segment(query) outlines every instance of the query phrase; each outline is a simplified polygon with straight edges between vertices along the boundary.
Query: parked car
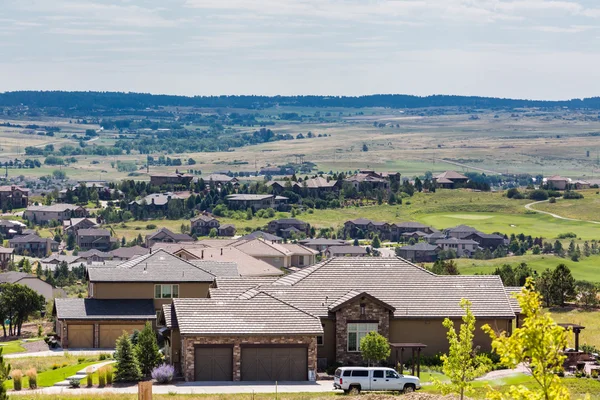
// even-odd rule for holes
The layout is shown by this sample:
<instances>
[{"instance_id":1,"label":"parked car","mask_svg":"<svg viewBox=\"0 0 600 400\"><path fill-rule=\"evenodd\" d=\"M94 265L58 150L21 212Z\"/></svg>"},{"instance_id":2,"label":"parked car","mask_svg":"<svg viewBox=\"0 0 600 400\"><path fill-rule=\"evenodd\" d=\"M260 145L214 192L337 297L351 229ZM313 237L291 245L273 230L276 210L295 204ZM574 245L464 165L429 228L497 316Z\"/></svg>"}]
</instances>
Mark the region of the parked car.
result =
<instances>
[{"instance_id":1,"label":"parked car","mask_svg":"<svg viewBox=\"0 0 600 400\"><path fill-rule=\"evenodd\" d=\"M381 367L342 367L335 370L334 381L334 388L342 390L346 393L353 392L359 393L362 391L397 391L406 393L421 389L420 378L409 375L400 375L394 369Z\"/></svg>"}]
</instances>

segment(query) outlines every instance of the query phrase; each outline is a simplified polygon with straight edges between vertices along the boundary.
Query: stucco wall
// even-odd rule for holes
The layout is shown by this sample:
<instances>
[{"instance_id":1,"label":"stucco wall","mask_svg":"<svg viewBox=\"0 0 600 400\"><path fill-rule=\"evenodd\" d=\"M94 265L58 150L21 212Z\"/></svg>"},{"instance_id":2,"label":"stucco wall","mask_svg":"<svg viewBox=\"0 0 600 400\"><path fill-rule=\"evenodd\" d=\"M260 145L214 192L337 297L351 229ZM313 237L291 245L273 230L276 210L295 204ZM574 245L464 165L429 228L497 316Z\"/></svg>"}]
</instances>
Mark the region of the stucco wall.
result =
<instances>
[{"instance_id":1,"label":"stucco wall","mask_svg":"<svg viewBox=\"0 0 600 400\"><path fill-rule=\"evenodd\" d=\"M153 299L154 297L154 287L155 283L132 283L94 282L94 293L93 297L97 299ZM179 298L207 298L210 283L179 283ZM154 306L156 310L160 310L163 304L170 304L173 299L154 299ZM157 285L162 282L156 282ZM176 283L167 283L171 285Z\"/></svg>"}]
</instances>

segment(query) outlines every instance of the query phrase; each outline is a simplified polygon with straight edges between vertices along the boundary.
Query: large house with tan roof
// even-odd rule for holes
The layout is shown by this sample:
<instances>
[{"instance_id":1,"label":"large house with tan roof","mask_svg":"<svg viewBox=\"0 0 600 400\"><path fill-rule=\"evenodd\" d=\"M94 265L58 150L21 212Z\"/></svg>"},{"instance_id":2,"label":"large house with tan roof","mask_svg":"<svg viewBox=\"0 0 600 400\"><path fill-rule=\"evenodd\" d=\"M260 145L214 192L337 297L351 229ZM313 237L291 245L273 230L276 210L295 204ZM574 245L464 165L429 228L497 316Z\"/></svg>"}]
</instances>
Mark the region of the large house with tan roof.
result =
<instances>
[{"instance_id":1,"label":"large house with tan roof","mask_svg":"<svg viewBox=\"0 0 600 400\"><path fill-rule=\"evenodd\" d=\"M253 257L266 262L277 268L306 267L315 264L316 260L316 256L319 252L299 244L286 244L270 242L262 239L242 240L232 243L232 246Z\"/></svg>"},{"instance_id":2,"label":"large house with tan roof","mask_svg":"<svg viewBox=\"0 0 600 400\"><path fill-rule=\"evenodd\" d=\"M29 189L20 187L15 185L7 185L3 186L0 186L0 209L7 209L24 208L28 206L28 201Z\"/></svg>"},{"instance_id":3,"label":"large house with tan roof","mask_svg":"<svg viewBox=\"0 0 600 400\"><path fill-rule=\"evenodd\" d=\"M460 187L468 182L469 178L464 175L459 173L455 171L446 171L433 177L437 187L449 189L454 189Z\"/></svg>"},{"instance_id":4,"label":"large house with tan roof","mask_svg":"<svg viewBox=\"0 0 600 400\"><path fill-rule=\"evenodd\" d=\"M39 224L46 224L53 220L61 223L67 219L76 218L82 218L87 217L88 213L86 209L80 206L69 204L59 204L61 203L48 206L30 206L23 212L23 218L31 222Z\"/></svg>"}]
</instances>

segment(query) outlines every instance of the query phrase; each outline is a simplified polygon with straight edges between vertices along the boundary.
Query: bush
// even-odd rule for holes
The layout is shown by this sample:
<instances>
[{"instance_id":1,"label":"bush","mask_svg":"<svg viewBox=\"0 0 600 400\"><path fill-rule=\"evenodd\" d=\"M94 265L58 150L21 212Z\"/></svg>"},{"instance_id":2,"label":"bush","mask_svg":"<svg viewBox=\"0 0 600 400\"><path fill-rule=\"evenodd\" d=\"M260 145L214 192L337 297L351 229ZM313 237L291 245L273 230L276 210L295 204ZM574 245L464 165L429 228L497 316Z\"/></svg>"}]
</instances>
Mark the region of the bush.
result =
<instances>
[{"instance_id":1,"label":"bush","mask_svg":"<svg viewBox=\"0 0 600 400\"><path fill-rule=\"evenodd\" d=\"M512 188L507 190L506 195L507 198L513 198L517 195L520 195L520 193L518 189L516 188Z\"/></svg>"},{"instance_id":2,"label":"bush","mask_svg":"<svg viewBox=\"0 0 600 400\"><path fill-rule=\"evenodd\" d=\"M78 357L77 362L78 360L78 364L84 363L83 362L87 359L84 357Z\"/></svg>"},{"instance_id":3,"label":"bush","mask_svg":"<svg viewBox=\"0 0 600 400\"><path fill-rule=\"evenodd\" d=\"M113 369L112 365L107 365L104 367L106 374L106 384L108 385L112 385L113 381Z\"/></svg>"},{"instance_id":4,"label":"bush","mask_svg":"<svg viewBox=\"0 0 600 400\"><path fill-rule=\"evenodd\" d=\"M69 380L69 384L71 388L79 388L81 383L79 378L70 378Z\"/></svg>"},{"instance_id":5,"label":"bush","mask_svg":"<svg viewBox=\"0 0 600 400\"><path fill-rule=\"evenodd\" d=\"M573 239L577 238L577 235L575 233L571 232L566 232L568 233L561 233L557 235L557 239L564 239L573 238Z\"/></svg>"},{"instance_id":6,"label":"bush","mask_svg":"<svg viewBox=\"0 0 600 400\"><path fill-rule=\"evenodd\" d=\"M157 381L158 383L163 384L169 383L173 380L174 374L174 367L171 365L163 363L153 369L151 373L151 377Z\"/></svg>"},{"instance_id":7,"label":"bush","mask_svg":"<svg viewBox=\"0 0 600 400\"><path fill-rule=\"evenodd\" d=\"M549 196L547 191L540 189L539 189L531 191L528 195L528 198L532 200L541 201L547 200Z\"/></svg>"},{"instance_id":8,"label":"bush","mask_svg":"<svg viewBox=\"0 0 600 400\"><path fill-rule=\"evenodd\" d=\"M585 197L580 193L572 191L565 191L563 195L563 198L566 199L581 199Z\"/></svg>"},{"instance_id":9,"label":"bush","mask_svg":"<svg viewBox=\"0 0 600 400\"><path fill-rule=\"evenodd\" d=\"M93 369L92 367L88 367L87 369L86 367L86 375L87 373L86 379L87 387L92 387L93 385L93 379L92 372L93 374Z\"/></svg>"},{"instance_id":10,"label":"bush","mask_svg":"<svg viewBox=\"0 0 600 400\"><path fill-rule=\"evenodd\" d=\"M549 203L553 204L556 203L556 198L552 197L549 199Z\"/></svg>"},{"instance_id":11,"label":"bush","mask_svg":"<svg viewBox=\"0 0 600 400\"><path fill-rule=\"evenodd\" d=\"M32 368L26 371L26 375L28 378L29 384L29 388L32 389L36 389L37 387L37 370L34 368Z\"/></svg>"},{"instance_id":12,"label":"bush","mask_svg":"<svg viewBox=\"0 0 600 400\"><path fill-rule=\"evenodd\" d=\"M98 377L99 387L102 388L106 386L106 372L104 368L100 368L97 372L98 372Z\"/></svg>"},{"instance_id":13,"label":"bush","mask_svg":"<svg viewBox=\"0 0 600 400\"><path fill-rule=\"evenodd\" d=\"M12 371L10 375L11 376L13 380L14 390L18 391L22 389L22 382L23 374L21 370L17 369L17 370Z\"/></svg>"},{"instance_id":14,"label":"bush","mask_svg":"<svg viewBox=\"0 0 600 400\"><path fill-rule=\"evenodd\" d=\"M154 224L148 224L147 226L146 224L146 229L151 230L156 229L157 226Z\"/></svg>"},{"instance_id":15,"label":"bush","mask_svg":"<svg viewBox=\"0 0 600 400\"><path fill-rule=\"evenodd\" d=\"M99 360L102 361L106 360L111 358L110 354L105 353L101 353L99 356Z\"/></svg>"},{"instance_id":16,"label":"bush","mask_svg":"<svg viewBox=\"0 0 600 400\"><path fill-rule=\"evenodd\" d=\"M53 370L60 368L60 365L56 363L53 363L51 367Z\"/></svg>"}]
</instances>

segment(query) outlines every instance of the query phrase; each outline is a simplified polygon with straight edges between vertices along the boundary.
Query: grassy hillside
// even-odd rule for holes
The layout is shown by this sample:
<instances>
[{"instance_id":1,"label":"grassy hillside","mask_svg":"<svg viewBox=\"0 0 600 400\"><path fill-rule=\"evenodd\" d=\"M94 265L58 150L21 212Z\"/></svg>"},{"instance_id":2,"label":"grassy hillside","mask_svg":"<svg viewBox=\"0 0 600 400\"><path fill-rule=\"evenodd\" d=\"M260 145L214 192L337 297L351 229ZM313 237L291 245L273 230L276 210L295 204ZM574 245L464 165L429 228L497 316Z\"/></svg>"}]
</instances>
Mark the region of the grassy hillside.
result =
<instances>
[{"instance_id":1,"label":"grassy hillside","mask_svg":"<svg viewBox=\"0 0 600 400\"><path fill-rule=\"evenodd\" d=\"M564 217L584 220L589 221L596 221L600 222L600 195L596 189L589 189L591 190L580 191L585 195L583 199L574 200L570 199L559 199L553 204L547 202L536 204L533 208L539 210L553 213Z\"/></svg>"}]
</instances>

